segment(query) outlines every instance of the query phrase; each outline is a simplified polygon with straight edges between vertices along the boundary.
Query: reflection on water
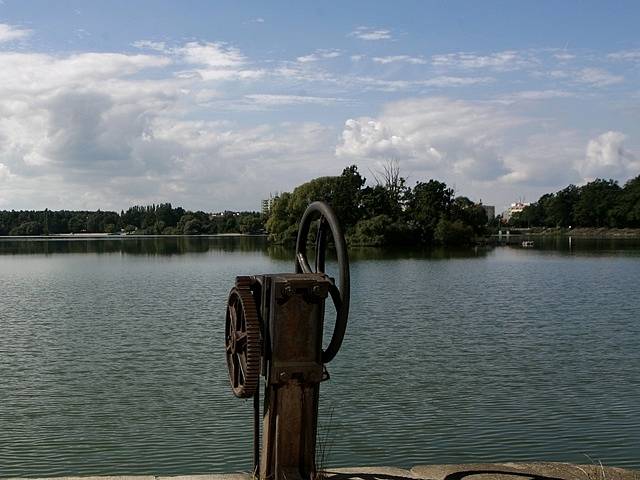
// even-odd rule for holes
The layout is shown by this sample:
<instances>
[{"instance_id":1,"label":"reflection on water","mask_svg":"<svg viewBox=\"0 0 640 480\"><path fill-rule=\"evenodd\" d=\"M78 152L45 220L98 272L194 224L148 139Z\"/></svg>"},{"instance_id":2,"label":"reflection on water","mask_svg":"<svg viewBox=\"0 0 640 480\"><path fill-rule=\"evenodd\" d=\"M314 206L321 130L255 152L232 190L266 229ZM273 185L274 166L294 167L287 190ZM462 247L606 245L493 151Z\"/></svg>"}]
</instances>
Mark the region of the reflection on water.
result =
<instances>
[{"instance_id":1,"label":"reflection on water","mask_svg":"<svg viewBox=\"0 0 640 480\"><path fill-rule=\"evenodd\" d=\"M22 239L0 238L0 254L50 254L121 253L131 255L174 255L192 253L205 253L211 251L234 252L265 252L274 260L292 261L294 256L292 246L269 245L265 236L146 236L127 236L121 237L78 238L43 238ZM349 254L352 260L429 258L434 260L441 259L462 258L486 255L491 247L481 247L461 249L441 248L423 249L359 247L350 249Z\"/></svg>"},{"instance_id":2,"label":"reflection on water","mask_svg":"<svg viewBox=\"0 0 640 480\"><path fill-rule=\"evenodd\" d=\"M257 251L262 250L267 246L266 238L261 236L116 236L118 237L74 238L49 238L45 237L15 240L8 237L0 237L0 254L64 254L73 253L77 254L90 253L122 253L130 255L173 255L191 253L203 253L213 250L228 252Z\"/></svg>"},{"instance_id":3,"label":"reflection on water","mask_svg":"<svg viewBox=\"0 0 640 480\"><path fill-rule=\"evenodd\" d=\"M56 238L39 237L17 239L10 237L0 237L0 254L51 254L120 253L131 255L176 255L192 253L205 253L210 251L233 252L265 252L273 260L293 261L293 250L291 246L275 245L269 244L265 236L228 236L125 236L88 238L84 237ZM535 243L533 251L572 255L607 255L616 254L633 255L640 254L640 239L626 238L593 238L551 236L547 237L530 237ZM356 247L348 249L351 260L418 259L443 260L461 258L484 257L496 248L522 249L518 244L505 247L482 246L466 248L437 247L431 248L394 248Z\"/></svg>"},{"instance_id":4,"label":"reflection on water","mask_svg":"<svg viewBox=\"0 0 640 480\"><path fill-rule=\"evenodd\" d=\"M457 250L384 250L368 248L351 249L352 308L344 346L329 367L331 381L322 384L320 422L327 435L328 466L371 465L539 460L585 462L585 454L606 464L638 468L640 381L640 246L635 240L576 240L569 249L562 239L535 239L535 248L504 247ZM251 403L234 398L228 384L223 345L225 301L236 275L293 271L293 250L267 244L263 237L130 237L89 240L0 239L0 478L75 475L159 474L172 475L247 470L251 464Z\"/></svg>"},{"instance_id":5,"label":"reflection on water","mask_svg":"<svg viewBox=\"0 0 640 480\"><path fill-rule=\"evenodd\" d=\"M535 244L535 249L569 254L588 255L606 255L618 253L623 253L632 254L640 252L640 238L594 238L559 236L549 236L547 237L531 237Z\"/></svg>"}]
</instances>

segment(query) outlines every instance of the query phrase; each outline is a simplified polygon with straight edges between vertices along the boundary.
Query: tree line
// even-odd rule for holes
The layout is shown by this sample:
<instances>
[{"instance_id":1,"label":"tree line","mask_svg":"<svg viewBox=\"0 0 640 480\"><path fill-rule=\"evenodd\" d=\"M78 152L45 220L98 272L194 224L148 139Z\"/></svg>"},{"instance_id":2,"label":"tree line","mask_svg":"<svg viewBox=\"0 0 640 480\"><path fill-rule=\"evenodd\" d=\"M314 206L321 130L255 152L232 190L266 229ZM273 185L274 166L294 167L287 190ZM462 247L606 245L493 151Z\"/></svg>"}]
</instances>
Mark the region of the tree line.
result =
<instances>
[{"instance_id":1,"label":"tree line","mask_svg":"<svg viewBox=\"0 0 640 480\"><path fill-rule=\"evenodd\" d=\"M135 206L119 213L111 211L72 211L66 210L54 211L46 209L39 211L0 211L0 235L45 235L79 233L119 233L157 235L186 235L232 233L254 234L264 232L264 219L259 212L238 212L226 211L220 214L211 214L200 211L192 212L180 207L173 208L171 203L162 203L157 205Z\"/></svg>"},{"instance_id":2,"label":"tree line","mask_svg":"<svg viewBox=\"0 0 640 480\"><path fill-rule=\"evenodd\" d=\"M400 245L469 244L487 233L487 217L484 208L463 196L456 196L454 190L442 182L432 179L425 182L419 181L412 188L406 185L406 179L401 176L397 162L388 162L378 174L374 174L376 185L365 187L366 180L354 165L345 168L340 176L320 177L298 186L291 192L285 192L276 197L266 224L271 240L277 243L287 243L295 240L299 221L308 204L317 200L326 201L332 206L340 220L349 244L354 245L387 246Z\"/></svg>"},{"instance_id":3,"label":"tree line","mask_svg":"<svg viewBox=\"0 0 640 480\"><path fill-rule=\"evenodd\" d=\"M570 185L560 191L543 195L538 201L524 208L522 212L514 214L509 220L510 225L518 227L605 228L640 228L640 175L628 181L621 187L616 180L597 179L582 186Z\"/></svg>"}]
</instances>

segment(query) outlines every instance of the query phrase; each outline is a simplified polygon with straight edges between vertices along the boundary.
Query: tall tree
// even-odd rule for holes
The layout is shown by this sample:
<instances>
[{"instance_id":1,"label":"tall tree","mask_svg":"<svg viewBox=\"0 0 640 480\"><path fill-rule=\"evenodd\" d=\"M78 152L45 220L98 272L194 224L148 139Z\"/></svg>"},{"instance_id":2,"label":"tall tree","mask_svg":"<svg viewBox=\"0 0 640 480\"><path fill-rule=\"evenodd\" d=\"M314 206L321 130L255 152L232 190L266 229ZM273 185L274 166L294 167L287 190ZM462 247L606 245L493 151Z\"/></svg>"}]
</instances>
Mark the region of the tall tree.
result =
<instances>
[{"instance_id":1,"label":"tall tree","mask_svg":"<svg viewBox=\"0 0 640 480\"><path fill-rule=\"evenodd\" d=\"M436 180L430 180L427 182L417 182L415 186L408 196L407 213L411 224L417 231L423 243L432 243L434 238L435 229L441 217L449 215L453 199L454 191L444 183Z\"/></svg>"},{"instance_id":2,"label":"tall tree","mask_svg":"<svg viewBox=\"0 0 640 480\"><path fill-rule=\"evenodd\" d=\"M574 216L577 226L584 227L613 227L617 226L610 216L610 212L617 203L621 190L616 180L612 180L597 179L592 182L590 182L580 188L579 198L575 206Z\"/></svg>"}]
</instances>

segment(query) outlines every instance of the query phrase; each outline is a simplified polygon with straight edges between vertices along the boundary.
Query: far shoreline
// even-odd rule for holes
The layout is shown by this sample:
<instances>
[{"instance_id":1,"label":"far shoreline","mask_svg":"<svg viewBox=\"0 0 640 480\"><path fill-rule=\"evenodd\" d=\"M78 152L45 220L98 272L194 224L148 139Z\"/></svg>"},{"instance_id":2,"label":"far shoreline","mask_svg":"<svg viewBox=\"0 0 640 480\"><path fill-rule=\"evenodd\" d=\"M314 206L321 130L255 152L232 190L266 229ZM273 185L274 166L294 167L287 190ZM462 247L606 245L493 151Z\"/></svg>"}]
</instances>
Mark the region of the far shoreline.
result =
<instances>
[{"instance_id":1,"label":"far shoreline","mask_svg":"<svg viewBox=\"0 0 640 480\"><path fill-rule=\"evenodd\" d=\"M0 235L0 241L12 241L21 240L34 241L57 240L106 240L111 239L116 240L139 239L168 238L261 238L268 239L270 235L266 233L252 234L235 232L231 233L205 234L147 234L101 233L72 233L41 235ZM585 239L640 239L640 228L575 228L571 229L565 228L546 227L514 228L502 227L502 238L509 238L530 237L547 238L560 237L564 238L573 237ZM492 240L498 237L498 233L493 233L484 237L479 238L475 246L490 244ZM349 247L362 247L367 245L354 244ZM381 248L395 247L392 245L388 245ZM270 242L279 246L280 242Z\"/></svg>"},{"instance_id":2,"label":"far shoreline","mask_svg":"<svg viewBox=\"0 0 640 480\"><path fill-rule=\"evenodd\" d=\"M640 228L574 228L570 229L564 228L531 227L525 234L525 229L519 229L518 233L531 236L552 237L575 237L595 239L608 238L606 239L627 238L640 238Z\"/></svg>"},{"instance_id":3,"label":"far shoreline","mask_svg":"<svg viewBox=\"0 0 640 480\"><path fill-rule=\"evenodd\" d=\"M183 234L172 234L168 235L156 234L119 234L97 233L79 233L77 234L61 234L43 235L21 236L9 236L11 235L0 236L0 241L15 240L80 240L103 239L118 239L122 240L126 239L145 238L192 238L197 237L201 238L210 237L262 237L267 238L268 234L254 234L232 233L210 234L195 234L191 235Z\"/></svg>"}]
</instances>

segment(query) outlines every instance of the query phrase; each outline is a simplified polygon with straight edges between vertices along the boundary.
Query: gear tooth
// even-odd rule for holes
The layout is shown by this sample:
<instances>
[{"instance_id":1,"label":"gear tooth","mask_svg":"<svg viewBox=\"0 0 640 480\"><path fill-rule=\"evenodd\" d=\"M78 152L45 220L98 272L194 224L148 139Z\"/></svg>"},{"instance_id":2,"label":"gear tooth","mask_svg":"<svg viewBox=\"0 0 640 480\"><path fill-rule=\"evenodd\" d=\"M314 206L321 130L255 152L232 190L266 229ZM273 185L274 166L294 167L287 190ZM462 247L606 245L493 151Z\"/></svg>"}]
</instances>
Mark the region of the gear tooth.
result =
<instances>
[{"instance_id":1,"label":"gear tooth","mask_svg":"<svg viewBox=\"0 0 640 480\"><path fill-rule=\"evenodd\" d=\"M260 323L256 305L250 287L253 282L252 277L236 277L236 287L232 289L229 298L228 304L230 304L232 297L237 296L239 305L245 320L244 324L246 329L247 339L245 350L240 354L245 356L246 370L241 384L234 388L231 378L232 388L235 395L241 398L247 398L253 396L258 386L260 371L260 357L261 353L260 334ZM227 361L230 373L231 354L227 353ZM227 313L226 323L230 321Z\"/></svg>"}]
</instances>

